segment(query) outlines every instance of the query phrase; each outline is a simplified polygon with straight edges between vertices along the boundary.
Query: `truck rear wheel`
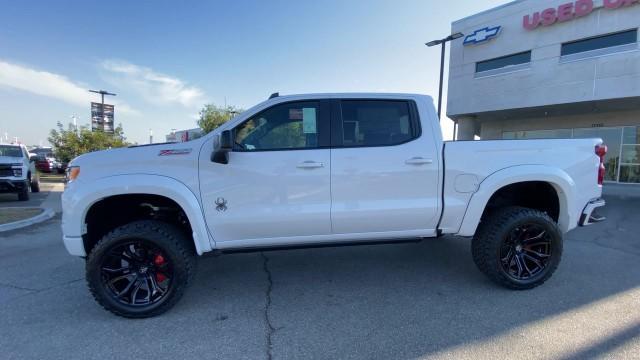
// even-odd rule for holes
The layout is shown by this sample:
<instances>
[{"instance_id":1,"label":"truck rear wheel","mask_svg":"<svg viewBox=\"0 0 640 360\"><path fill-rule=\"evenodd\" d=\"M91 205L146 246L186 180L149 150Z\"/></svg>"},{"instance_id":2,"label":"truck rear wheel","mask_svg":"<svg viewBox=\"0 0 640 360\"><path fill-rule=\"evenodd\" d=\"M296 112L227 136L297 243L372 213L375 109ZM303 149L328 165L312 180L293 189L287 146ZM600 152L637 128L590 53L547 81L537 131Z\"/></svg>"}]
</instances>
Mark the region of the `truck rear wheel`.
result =
<instances>
[{"instance_id":1,"label":"truck rear wheel","mask_svg":"<svg viewBox=\"0 0 640 360\"><path fill-rule=\"evenodd\" d=\"M98 303L107 310L119 316L131 318L142 318L155 316L163 313L173 307L182 296L195 274L196 262L195 255L186 237L178 228L166 223L148 220L134 222L117 228L106 235L97 243L88 256L86 263L86 278L90 291Z\"/></svg>"},{"instance_id":2,"label":"truck rear wheel","mask_svg":"<svg viewBox=\"0 0 640 360\"><path fill-rule=\"evenodd\" d=\"M507 288L519 290L530 289L540 285L550 278L560 262L563 248L562 235L557 225L546 213L528 208L516 207L508 207L495 211L487 216L480 225L472 242L472 253L474 261L479 269L493 281Z\"/></svg>"}]
</instances>

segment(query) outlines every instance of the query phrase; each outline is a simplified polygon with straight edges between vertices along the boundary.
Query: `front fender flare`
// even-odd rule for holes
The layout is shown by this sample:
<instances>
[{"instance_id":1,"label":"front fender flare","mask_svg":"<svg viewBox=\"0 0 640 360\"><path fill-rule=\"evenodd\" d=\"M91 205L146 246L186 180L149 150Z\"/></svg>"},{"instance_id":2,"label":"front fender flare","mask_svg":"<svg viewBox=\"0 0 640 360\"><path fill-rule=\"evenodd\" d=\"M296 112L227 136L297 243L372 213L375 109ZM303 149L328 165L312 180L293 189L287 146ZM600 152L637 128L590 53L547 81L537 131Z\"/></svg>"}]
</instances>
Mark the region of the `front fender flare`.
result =
<instances>
[{"instance_id":1,"label":"front fender flare","mask_svg":"<svg viewBox=\"0 0 640 360\"><path fill-rule=\"evenodd\" d=\"M176 202L184 211L191 225L196 252L200 255L215 248L215 243L209 232L202 212L202 208L195 194L184 184L176 179L159 175L136 174L134 175L118 175L101 178L87 182L80 181L70 184L67 190L63 193L62 200L63 213L62 224L63 233L65 237L80 237L86 232L84 223L88 212L92 205L105 198L116 195L137 194L144 194L164 196Z\"/></svg>"},{"instance_id":2,"label":"front fender flare","mask_svg":"<svg viewBox=\"0 0 640 360\"><path fill-rule=\"evenodd\" d=\"M459 231L457 235L464 236L473 236L481 219L483 213L492 195L503 187L513 184L523 182L537 181L549 183L557 192L560 207L558 225L564 234L573 228L572 224L577 224L578 220L570 210L575 208L575 183L571 177L564 171L560 169L543 165L520 165L500 170L486 177L481 183L477 192L473 194L466 211Z\"/></svg>"}]
</instances>

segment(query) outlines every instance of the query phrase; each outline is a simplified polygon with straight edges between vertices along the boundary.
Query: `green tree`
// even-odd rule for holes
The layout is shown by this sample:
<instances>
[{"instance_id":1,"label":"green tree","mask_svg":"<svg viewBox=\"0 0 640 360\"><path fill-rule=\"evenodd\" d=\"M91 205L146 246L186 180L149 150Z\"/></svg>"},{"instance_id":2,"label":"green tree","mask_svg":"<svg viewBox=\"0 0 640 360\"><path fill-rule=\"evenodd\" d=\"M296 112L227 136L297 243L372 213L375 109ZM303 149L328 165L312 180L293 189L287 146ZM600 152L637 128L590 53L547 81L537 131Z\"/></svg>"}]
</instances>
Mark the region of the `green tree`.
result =
<instances>
[{"instance_id":1,"label":"green tree","mask_svg":"<svg viewBox=\"0 0 640 360\"><path fill-rule=\"evenodd\" d=\"M198 126L202 129L205 134L212 131L232 118L238 113L245 111L233 106L219 107L214 104L206 104L199 113Z\"/></svg>"},{"instance_id":2,"label":"green tree","mask_svg":"<svg viewBox=\"0 0 640 360\"><path fill-rule=\"evenodd\" d=\"M80 155L89 152L119 147L124 147L130 145L124 136L122 125L116 127L113 134L97 131L91 131L88 127L83 126L76 130L73 124L69 124L65 130L62 123L58 122L57 129L51 129L48 140L52 146L54 154L60 161L67 162Z\"/></svg>"}]
</instances>

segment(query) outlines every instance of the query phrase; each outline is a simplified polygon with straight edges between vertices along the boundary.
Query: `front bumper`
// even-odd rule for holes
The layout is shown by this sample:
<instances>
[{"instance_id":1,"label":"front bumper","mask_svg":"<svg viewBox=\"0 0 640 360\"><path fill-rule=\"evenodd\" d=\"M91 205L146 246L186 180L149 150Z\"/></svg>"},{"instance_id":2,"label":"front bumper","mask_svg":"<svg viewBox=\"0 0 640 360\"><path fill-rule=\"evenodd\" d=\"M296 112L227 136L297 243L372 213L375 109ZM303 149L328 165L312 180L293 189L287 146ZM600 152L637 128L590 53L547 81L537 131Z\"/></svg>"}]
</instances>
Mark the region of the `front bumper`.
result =
<instances>
[{"instance_id":1,"label":"front bumper","mask_svg":"<svg viewBox=\"0 0 640 360\"><path fill-rule=\"evenodd\" d=\"M18 180L0 179L0 193L17 193L23 191L26 186L27 186L27 182L24 180Z\"/></svg>"},{"instance_id":2,"label":"front bumper","mask_svg":"<svg viewBox=\"0 0 640 360\"><path fill-rule=\"evenodd\" d=\"M603 216L599 215L594 211L598 208L603 207L606 205L605 199L599 198L598 199L594 199L589 202L585 207L580 217L579 226L587 226L599 222L604 221L606 218Z\"/></svg>"},{"instance_id":3,"label":"front bumper","mask_svg":"<svg viewBox=\"0 0 640 360\"><path fill-rule=\"evenodd\" d=\"M79 237L65 236L63 234L63 242L65 247L69 254L76 256L82 257L86 257L86 252L84 246L83 238Z\"/></svg>"}]
</instances>

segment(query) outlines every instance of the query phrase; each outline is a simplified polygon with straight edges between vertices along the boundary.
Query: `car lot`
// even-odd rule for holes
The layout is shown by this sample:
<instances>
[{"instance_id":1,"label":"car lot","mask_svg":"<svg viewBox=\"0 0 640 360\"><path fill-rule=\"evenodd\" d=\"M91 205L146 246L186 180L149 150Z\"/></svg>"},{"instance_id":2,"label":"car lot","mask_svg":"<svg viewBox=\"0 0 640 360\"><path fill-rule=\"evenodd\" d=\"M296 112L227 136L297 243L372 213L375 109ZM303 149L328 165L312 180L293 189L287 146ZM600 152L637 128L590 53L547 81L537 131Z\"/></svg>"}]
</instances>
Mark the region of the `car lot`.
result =
<instances>
[{"instance_id":1,"label":"car lot","mask_svg":"<svg viewBox=\"0 0 640 360\"><path fill-rule=\"evenodd\" d=\"M48 196L52 190L56 187L56 184L63 184L64 178L62 175L41 174L41 191L38 193L30 193L30 199L27 201L19 201L17 194L11 193L6 193L0 194L0 207L39 207Z\"/></svg>"},{"instance_id":2,"label":"car lot","mask_svg":"<svg viewBox=\"0 0 640 360\"><path fill-rule=\"evenodd\" d=\"M523 292L508 291L490 283L476 269L471 260L468 239L451 237L412 244L330 248L227 255L200 259L198 277L181 302L166 315L146 320L124 320L102 310L92 299L83 281L83 259L68 257L60 240L59 217L29 228L0 234L0 344L4 358L133 358L137 357L246 359L289 358L409 359L416 358L556 358L579 359L599 357L640 358L640 216L640 197L628 197L624 189L607 198L606 223L572 231L566 239L563 261L555 276L540 288Z\"/></svg>"}]
</instances>

